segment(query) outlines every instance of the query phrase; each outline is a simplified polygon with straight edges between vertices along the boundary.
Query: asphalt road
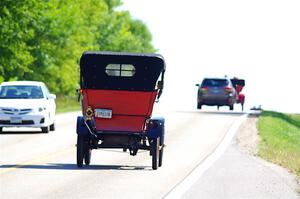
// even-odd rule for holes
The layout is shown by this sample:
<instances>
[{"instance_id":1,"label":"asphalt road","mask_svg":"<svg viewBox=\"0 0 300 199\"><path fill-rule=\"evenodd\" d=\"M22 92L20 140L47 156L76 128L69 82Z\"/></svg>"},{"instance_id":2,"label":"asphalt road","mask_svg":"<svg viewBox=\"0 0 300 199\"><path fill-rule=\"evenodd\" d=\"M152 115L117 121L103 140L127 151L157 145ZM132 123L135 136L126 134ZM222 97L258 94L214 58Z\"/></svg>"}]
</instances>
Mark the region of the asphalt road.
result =
<instances>
[{"instance_id":1,"label":"asphalt road","mask_svg":"<svg viewBox=\"0 0 300 199\"><path fill-rule=\"evenodd\" d=\"M151 168L151 158L148 152L140 151L137 156L132 156L119 150L93 150L91 165L77 170L75 156L76 152L75 143L76 143L75 124L77 113L57 115L57 127L56 131L45 134L40 133L38 129L4 129L5 132L0 135L0 198L79 198L83 197L92 198L161 198L166 194L177 184L200 162L213 151L222 140L227 131L240 114L217 114L193 111L189 112L182 112L169 111L163 113L166 119L166 145L163 166L154 172Z\"/></svg>"},{"instance_id":2,"label":"asphalt road","mask_svg":"<svg viewBox=\"0 0 300 199\"><path fill-rule=\"evenodd\" d=\"M240 151L239 147L234 143L232 143L221 157L208 169L198 179L180 198L189 199L203 198L208 199L253 199L251 198L260 199L300 199L300 195L296 193L297 186L298 186L293 177L288 171L276 165L267 162L259 158L248 155Z\"/></svg>"},{"instance_id":3,"label":"asphalt road","mask_svg":"<svg viewBox=\"0 0 300 199\"><path fill-rule=\"evenodd\" d=\"M166 147L164 153L163 166L154 172L151 168L151 158L148 152L141 151L134 157L119 150L93 150L91 165L78 170L76 163L76 139L75 126L76 116L80 113L70 113L57 116L57 127L56 131L45 134L40 133L39 129L4 129L4 133L0 134L0 198L100 198L163 198L194 170L197 166L211 154L221 142L232 125L239 119L242 114L233 112L174 111L165 111L157 115L163 115L166 119Z\"/></svg>"}]
</instances>

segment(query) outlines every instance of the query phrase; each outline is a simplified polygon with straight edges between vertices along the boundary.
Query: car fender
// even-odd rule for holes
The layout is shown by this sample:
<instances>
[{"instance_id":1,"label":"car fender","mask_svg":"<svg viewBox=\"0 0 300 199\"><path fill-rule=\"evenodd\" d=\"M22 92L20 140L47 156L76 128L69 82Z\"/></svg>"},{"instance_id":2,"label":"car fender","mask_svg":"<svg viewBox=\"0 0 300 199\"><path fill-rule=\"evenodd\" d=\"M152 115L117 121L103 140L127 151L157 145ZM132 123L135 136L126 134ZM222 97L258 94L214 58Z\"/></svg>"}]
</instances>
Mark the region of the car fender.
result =
<instances>
[{"instance_id":1,"label":"car fender","mask_svg":"<svg viewBox=\"0 0 300 199\"><path fill-rule=\"evenodd\" d=\"M149 127L147 133L147 137L152 138L156 138L160 137L160 145L163 145L164 143L165 125L165 119L161 117L154 117L156 118L151 118L149 122Z\"/></svg>"},{"instance_id":2,"label":"car fender","mask_svg":"<svg viewBox=\"0 0 300 199\"><path fill-rule=\"evenodd\" d=\"M84 121L83 116L78 116L77 119L76 133L79 135L87 135L89 134L89 130L86 125Z\"/></svg>"},{"instance_id":3,"label":"car fender","mask_svg":"<svg viewBox=\"0 0 300 199\"><path fill-rule=\"evenodd\" d=\"M238 99L239 103L240 103L244 104L245 100L245 95L241 93L238 95Z\"/></svg>"}]
</instances>

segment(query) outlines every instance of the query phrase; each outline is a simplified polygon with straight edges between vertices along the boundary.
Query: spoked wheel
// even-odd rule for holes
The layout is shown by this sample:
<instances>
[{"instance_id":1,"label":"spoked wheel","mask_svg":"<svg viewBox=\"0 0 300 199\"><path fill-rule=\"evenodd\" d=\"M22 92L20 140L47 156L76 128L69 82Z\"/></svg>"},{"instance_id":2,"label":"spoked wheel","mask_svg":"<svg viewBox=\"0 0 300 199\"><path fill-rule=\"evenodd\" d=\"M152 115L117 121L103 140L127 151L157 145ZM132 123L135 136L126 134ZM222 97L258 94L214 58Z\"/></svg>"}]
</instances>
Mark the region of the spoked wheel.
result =
<instances>
[{"instance_id":1,"label":"spoked wheel","mask_svg":"<svg viewBox=\"0 0 300 199\"><path fill-rule=\"evenodd\" d=\"M77 138L77 167L80 168L83 166L84 152L84 137L82 135L78 135Z\"/></svg>"},{"instance_id":2,"label":"spoked wheel","mask_svg":"<svg viewBox=\"0 0 300 199\"><path fill-rule=\"evenodd\" d=\"M159 157L158 166L161 167L162 166L163 154L163 146L159 151Z\"/></svg>"},{"instance_id":3,"label":"spoked wheel","mask_svg":"<svg viewBox=\"0 0 300 199\"><path fill-rule=\"evenodd\" d=\"M151 147L152 161L152 168L153 170L157 170L157 169L159 165L159 160L158 162L159 156L159 138L153 138L151 143Z\"/></svg>"},{"instance_id":4,"label":"spoked wheel","mask_svg":"<svg viewBox=\"0 0 300 199\"><path fill-rule=\"evenodd\" d=\"M91 149L87 143L85 143L84 146L84 159L85 165L90 165L91 155Z\"/></svg>"},{"instance_id":5,"label":"spoked wheel","mask_svg":"<svg viewBox=\"0 0 300 199\"><path fill-rule=\"evenodd\" d=\"M80 169L83 165L83 161L86 165L90 165L91 155L91 148L90 148L85 136L79 135L77 137L77 165Z\"/></svg>"}]
</instances>

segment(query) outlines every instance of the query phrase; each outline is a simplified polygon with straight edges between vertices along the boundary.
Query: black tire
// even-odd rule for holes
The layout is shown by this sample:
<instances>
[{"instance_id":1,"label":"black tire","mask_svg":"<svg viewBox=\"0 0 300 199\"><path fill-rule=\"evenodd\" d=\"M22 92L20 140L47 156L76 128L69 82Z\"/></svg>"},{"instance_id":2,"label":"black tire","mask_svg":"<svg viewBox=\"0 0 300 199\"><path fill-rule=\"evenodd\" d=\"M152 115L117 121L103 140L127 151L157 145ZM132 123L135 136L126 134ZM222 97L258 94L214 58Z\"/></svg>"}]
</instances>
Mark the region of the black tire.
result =
<instances>
[{"instance_id":1,"label":"black tire","mask_svg":"<svg viewBox=\"0 0 300 199\"><path fill-rule=\"evenodd\" d=\"M78 135L77 138L77 167L80 168L83 166L84 152L84 137L80 135Z\"/></svg>"},{"instance_id":2,"label":"black tire","mask_svg":"<svg viewBox=\"0 0 300 199\"><path fill-rule=\"evenodd\" d=\"M229 108L229 110L232 110L230 111L234 110L234 105L230 105Z\"/></svg>"},{"instance_id":3,"label":"black tire","mask_svg":"<svg viewBox=\"0 0 300 199\"><path fill-rule=\"evenodd\" d=\"M159 157L158 166L161 167L162 166L163 158L163 149L164 151L163 146L159 152Z\"/></svg>"},{"instance_id":4,"label":"black tire","mask_svg":"<svg viewBox=\"0 0 300 199\"><path fill-rule=\"evenodd\" d=\"M85 165L90 165L91 157L91 150L88 144L86 143L84 143L84 161Z\"/></svg>"},{"instance_id":5,"label":"black tire","mask_svg":"<svg viewBox=\"0 0 300 199\"><path fill-rule=\"evenodd\" d=\"M159 152L159 138L153 138L152 141L151 146L152 162L152 168L153 170L157 170L158 166Z\"/></svg>"},{"instance_id":6,"label":"black tire","mask_svg":"<svg viewBox=\"0 0 300 199\"><path fill-rule=\"evenodd\" d=\"M50 131L55 131L55 123L54 123L50 125Z\"/></svg>"},{"instance_id":7,"label":"black tire","mask_svg":"<svg viewBox=\"0 0 300 199\"><path fill-rule=\"evenodd\" d=\"M202 109L202 104L198 103L197 105L197 109Z\"/></svg>"},{"instance_id":8,"label":"black tire","mask_svg":"<svg viewBox=\"0 0 300 199\"><path fill-rule=\"evenodd\" d=\"M49 126L45 127L41 127L42 133L49 133Z\"/></svg>"},{"instance_id":9,"label":"black tire","mask_svg":"<svg viewBox=\"0 0 300 199\"><path fill-rule=\"evenodd\" d=\"M3 127L0 127L0 133L4 132L3 131Z\"/></svg>"}]
</instances>

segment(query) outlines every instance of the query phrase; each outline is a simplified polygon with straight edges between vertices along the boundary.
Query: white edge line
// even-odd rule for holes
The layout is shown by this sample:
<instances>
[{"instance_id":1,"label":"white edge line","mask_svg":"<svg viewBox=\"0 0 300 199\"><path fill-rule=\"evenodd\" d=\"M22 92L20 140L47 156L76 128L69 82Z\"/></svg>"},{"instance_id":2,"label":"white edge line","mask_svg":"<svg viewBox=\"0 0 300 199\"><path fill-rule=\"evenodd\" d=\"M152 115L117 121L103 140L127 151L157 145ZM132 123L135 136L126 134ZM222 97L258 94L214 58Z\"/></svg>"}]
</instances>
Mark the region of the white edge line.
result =
<instances>
[{"instance_id":1,"label":"white edge line","mask_svg":"<svg viewBox=\"0 0 300 199\"><path fill-rule=\"evenodd\" d=\"M228 147L243 121L248 117L249 113L248 113L239 117L239 119L235 121L226 134L226 135L223 140L215 150L209 156L205 158L203 162L199 163L187 177L181 182L174 187L164 198L167 199L178 199L182 197L191 187L196 181L198 181L202 174L207 170L218 160Z\"/></svg>"}]
</instances>

